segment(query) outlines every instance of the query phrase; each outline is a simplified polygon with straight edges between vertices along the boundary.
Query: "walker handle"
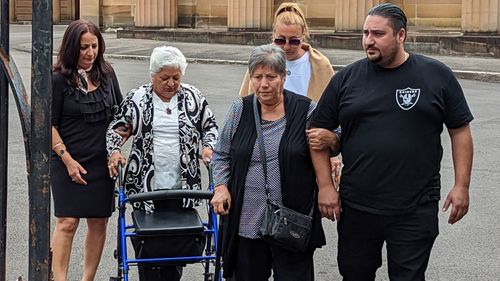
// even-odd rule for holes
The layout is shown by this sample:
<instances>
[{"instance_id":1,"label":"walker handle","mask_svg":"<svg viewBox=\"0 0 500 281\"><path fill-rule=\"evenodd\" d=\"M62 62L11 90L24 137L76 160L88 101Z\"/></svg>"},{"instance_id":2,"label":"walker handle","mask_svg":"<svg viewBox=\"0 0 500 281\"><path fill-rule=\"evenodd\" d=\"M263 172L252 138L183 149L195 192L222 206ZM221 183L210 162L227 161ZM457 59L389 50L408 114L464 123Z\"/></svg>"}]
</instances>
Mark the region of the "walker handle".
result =
<instances>
[{"instance_id":1,"label":"walker handle","mask_svg":"<svg viewBox=\"0 0 500 281\"><path fill-rule=\"evenodd\" d=\"M118 173L118 185L119 187L123 187L123 165L121 161L118 161L118 165L117 169Z\"/></svg>"}]
</instances>

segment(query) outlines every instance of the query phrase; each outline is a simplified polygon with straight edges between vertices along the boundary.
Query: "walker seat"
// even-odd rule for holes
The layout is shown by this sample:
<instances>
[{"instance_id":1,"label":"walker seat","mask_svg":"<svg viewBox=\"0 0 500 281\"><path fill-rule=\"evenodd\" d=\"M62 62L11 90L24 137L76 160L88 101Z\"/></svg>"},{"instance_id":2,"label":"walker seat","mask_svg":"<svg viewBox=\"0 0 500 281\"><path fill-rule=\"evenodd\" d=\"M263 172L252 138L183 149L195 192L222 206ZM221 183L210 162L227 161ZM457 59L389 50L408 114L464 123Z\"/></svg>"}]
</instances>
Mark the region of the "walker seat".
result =
<instances>
[{"instance_id":1,"label":"walker seat","mask_svg":"<svg viewBox=\"0 0 500 281\"><path fill-rule=\"evenodd\" d=\"M185 209L181 211L174 210L157 211L150 213L138 210L132 212L132 217L135 227L135 232L140 236L151 236L192 234L202 234L204 230L204 226L198 212L194 209Z\"/></svg>"}]
</instances>

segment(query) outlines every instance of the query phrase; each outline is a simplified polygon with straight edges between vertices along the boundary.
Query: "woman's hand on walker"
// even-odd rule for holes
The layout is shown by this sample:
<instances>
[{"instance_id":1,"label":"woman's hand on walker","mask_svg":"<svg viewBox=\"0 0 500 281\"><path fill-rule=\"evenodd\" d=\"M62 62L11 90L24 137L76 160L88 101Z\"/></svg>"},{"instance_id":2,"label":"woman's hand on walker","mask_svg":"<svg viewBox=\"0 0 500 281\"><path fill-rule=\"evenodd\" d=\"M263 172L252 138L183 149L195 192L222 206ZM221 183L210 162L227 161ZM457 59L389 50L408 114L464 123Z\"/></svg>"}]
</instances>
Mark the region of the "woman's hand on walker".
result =
<instances>
[{"instance_id":1,"label":"woman's hand on walker","mask_svg":"<svg viewBox=\"0 0 500 281\"><path fill-rule=\"evenodd\" d=\"M208 147L204 147L202 151L202 155L201 156L203 163L207 166L211 161L213 157L213 151L212 149Z\"/></svg>"},{"instance_id":2,"label":"woman's hand on walker","mask_svg":"<svg viewBox=\"0 0 500 281\"><path fill-rule=\"evenodd\" d=\"M226 185L220 185L216 187L215 186L214 192L213 199L212 197L211 204L213 208L213 209L216 214L225 215L229 214L229 211L231 207L231 196L228 190Z\"/></svg>"},{"instance_id":3,"label":"woman's hand on walker","mask_svg":"<svg viewBox=\"0 0 500 281\"><path fill-rule=\"evenodd\" d=\"M126 164L126 158L124 157L123 156L120 151L116 150L111 155L108 160L108 168L109 174L111 178L116 178L118 174L118 164L121 163L124 165Z\"/></svg>"}]
</instances>

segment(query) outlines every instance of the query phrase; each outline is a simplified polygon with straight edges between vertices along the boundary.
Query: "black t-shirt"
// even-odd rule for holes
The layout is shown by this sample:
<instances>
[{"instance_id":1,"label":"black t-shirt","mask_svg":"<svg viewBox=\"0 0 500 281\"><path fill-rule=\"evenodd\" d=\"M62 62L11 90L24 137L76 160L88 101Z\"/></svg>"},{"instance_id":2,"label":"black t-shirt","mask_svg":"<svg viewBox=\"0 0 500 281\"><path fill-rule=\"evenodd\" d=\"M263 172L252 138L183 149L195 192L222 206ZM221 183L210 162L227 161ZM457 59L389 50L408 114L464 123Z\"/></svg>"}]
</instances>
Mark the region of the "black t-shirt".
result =
<instances>
[{"instance_id":1,"label":"black t-shirt","mask_svg":"<svg viewBox=\"0 0 500 281\"><path fill-rule=\"evenodd\" d=\"M460 86L450 69L443 64L433 59L419 55L411 54L407 61L398 67L391 69L382 68L364 59L356 62L334 75L318 104L311 125L332 130L340 125L342 127L341 150L344 166L341 179L340 190L343 203L355 208L378 214L391 214L409 210L428 201L439 200L440 192L440 164L443 152L440 137L444 124L451 129L466 125L473 119Z\"/></svg>"}]
</instances>

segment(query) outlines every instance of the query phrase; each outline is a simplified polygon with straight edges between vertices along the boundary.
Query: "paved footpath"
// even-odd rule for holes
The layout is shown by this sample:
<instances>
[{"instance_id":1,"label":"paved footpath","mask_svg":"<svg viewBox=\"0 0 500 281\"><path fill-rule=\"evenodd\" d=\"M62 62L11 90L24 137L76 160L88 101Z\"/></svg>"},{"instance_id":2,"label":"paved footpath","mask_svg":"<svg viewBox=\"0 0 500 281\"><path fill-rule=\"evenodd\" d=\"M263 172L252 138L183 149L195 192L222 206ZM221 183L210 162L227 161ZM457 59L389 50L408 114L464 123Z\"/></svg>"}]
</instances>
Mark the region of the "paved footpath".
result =
<instances>
[{"instance_id":1,"label":"paved footpath","mask_svg":"<svg viewBox=\"0 0 500 281\"><path fill-rule=\"evenodd\" d=\"M471 186L471 204L470 211L466 218L458 224L451 226L445 223L449 213L440 213L440 234L433 251L427 274L428 280L439 281L496 281L500 280L500 226L497 212L500 176L498 169L500 129L500 106L499 83L487 83L470 80L460 80L462 86L475 117L472 126L475 144L475 158ZM148 80L148 56L155 46L171 44L180 48L192 62L210 60L215 63L234 63L225 65L215 64L192 63L186 74L185 82L194 84L206 94L218 119L223 120L227 109L239 86L239 82L245 70L245 62L252 46L182 43L133 39L117 39L114 33L106 33L107 52L119 76L121 89L126 91ZM28 205L25 156L19 119L14 99L9 99L9 182L7 264L7 280L14 280L21 274L26 281L28 249ZM335 256L336 250L336 239L335 224L325 220L324 225L329 243L315 253L316 281L340 280ZM12 25L11 50L29 92L31 64L30 54L31 44L31 26ZM475 73L492 72L500 73L500 59L473 57L432 56L448 64L454 71L465 70ZM96 280L105 280L115 272L116 265L112 255L116 234L116 212L110 220L108 239ZM453 181L453 168L451 160L449 138L443 133L442 196L448 192ZM85 226L83 221L73 247L70 281L80 280ZM336 69L365 56L359 51L321 49L330 59ZM201 269L198 265L186 268L183 280L199 280ZM54 46L59 46L65 26L54 26ZM387 281L387 269L385 259L384 264L378 272L376 281ZM130 280L137 280L136 274ZM140 59L134 60L120 58Z\"/></svg>"}]
</instances>

